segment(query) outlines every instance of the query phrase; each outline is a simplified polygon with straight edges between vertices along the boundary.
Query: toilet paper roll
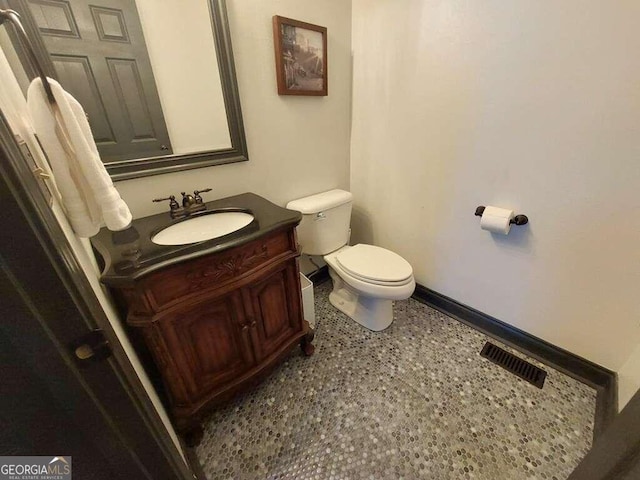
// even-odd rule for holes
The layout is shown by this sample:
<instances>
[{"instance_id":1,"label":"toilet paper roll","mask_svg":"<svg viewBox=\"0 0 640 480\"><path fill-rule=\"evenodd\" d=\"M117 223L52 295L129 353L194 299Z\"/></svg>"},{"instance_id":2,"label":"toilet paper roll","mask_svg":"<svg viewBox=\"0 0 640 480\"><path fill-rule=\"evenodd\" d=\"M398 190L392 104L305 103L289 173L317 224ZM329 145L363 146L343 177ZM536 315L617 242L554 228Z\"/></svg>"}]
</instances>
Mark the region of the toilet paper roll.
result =
<instances>
[{"instance_id":1,"label":"toilet paper roll","mask_svg":"<svg viewBox=\"0 0 640 480\"><path fill-rule=\"evenodd\" d=\"M492 232L499 233L506 235L509 233L511 226L510 222L514 217L514 211L506 209L490 206L486 206L482 215L480 224L482 229Z\"/></svg>"}]
</instances>

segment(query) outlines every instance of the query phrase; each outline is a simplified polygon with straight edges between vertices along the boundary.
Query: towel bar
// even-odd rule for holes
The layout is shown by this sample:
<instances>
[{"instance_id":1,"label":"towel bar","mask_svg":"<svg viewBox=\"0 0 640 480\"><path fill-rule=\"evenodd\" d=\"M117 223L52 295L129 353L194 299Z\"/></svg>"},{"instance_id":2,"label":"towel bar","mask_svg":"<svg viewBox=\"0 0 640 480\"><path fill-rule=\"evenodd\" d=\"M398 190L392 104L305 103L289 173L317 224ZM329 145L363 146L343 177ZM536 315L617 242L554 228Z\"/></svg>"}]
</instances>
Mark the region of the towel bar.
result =
<instances>
[{"instance_id":1,"label":"towel bar","mask_svg":"<svg viewBox=\"0 0 640 480\"><path fill-rule=\"evenodd\" d=\"M38 60L30 40L20 20L20 16L16 11L8 9L4 10L0 9L0 24L4 24L5 21L12 23L25 48L32 66L36 69L38 75L41 79L45 90L48 101L52 104L56 103L52 90L42 67Z\"/></svg>"}]
</instances>

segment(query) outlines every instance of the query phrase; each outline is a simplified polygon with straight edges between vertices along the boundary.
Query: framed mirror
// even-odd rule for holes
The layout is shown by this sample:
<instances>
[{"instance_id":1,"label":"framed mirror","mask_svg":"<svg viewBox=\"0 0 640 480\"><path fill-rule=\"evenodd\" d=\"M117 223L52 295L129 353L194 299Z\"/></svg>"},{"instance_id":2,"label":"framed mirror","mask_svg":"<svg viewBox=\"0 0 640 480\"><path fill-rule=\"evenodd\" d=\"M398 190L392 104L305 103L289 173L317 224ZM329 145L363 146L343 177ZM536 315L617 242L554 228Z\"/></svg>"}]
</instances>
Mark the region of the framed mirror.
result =
<instances>
[{"instance_id":1,"label":"framed mirror","mask_svg":"<svg viewBox=\"0 0 640 480\"><path fill-rule=\"evenodd\" d=\"M49 0L0 0L0 5L17 11L47 75L55 79L85 107L100 154L114 181L249 160L248 156L235 70L225 0ZM24 61L25 78L34 78L36 74L32 66ZM11 38L17 50L21 48L18 38Z\"/></svg>"}]
</instances>

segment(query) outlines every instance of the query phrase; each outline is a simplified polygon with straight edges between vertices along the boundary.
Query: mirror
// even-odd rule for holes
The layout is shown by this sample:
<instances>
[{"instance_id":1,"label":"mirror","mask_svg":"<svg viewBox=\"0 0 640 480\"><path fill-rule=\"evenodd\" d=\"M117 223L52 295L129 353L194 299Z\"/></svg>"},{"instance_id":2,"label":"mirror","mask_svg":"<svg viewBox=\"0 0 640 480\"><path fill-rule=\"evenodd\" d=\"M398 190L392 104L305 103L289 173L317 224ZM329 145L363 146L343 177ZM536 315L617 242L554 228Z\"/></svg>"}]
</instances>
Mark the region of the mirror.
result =
<instances>
[{"instance_id":1,"label":"mirror","mask_svg":"<svg viewBox=\"0 0 640 480\"><path fill-rule=\"evenodd\" d=\"M225 4L224 0L73 0L2 0L8 7L18 11L47 75L56 79L81 102L87 112L97 146L108 171L116 181L207 166L248 160L247 152ZM23 65L31 79L35 76L30 65Z\"/></svg>"}]
</instances>

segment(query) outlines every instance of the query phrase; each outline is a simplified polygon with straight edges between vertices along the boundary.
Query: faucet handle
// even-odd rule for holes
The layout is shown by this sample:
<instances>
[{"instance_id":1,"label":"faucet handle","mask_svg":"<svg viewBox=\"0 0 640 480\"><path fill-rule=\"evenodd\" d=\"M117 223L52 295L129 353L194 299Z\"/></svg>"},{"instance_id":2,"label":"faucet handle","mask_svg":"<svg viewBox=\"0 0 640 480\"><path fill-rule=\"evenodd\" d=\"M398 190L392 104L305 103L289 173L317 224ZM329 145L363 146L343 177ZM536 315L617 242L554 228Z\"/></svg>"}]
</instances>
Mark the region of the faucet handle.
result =
<instances>
[{"instance_id":1,"label":"faucet handle","mask_svg":"<svg viewBox=\"0 0 640 480\"><path fill-rule=\"evenodd\" d=\"M151 201L156 202L162 202L168 200L170 201L169 205L171 210L176 210L180 208L175 196L173 195L168 196L170 197L164 198L154 199Z\"/></svg>"},{"instance_id":2,"label":"faucet handle","mask_svg":"<svg viewBox=\"0 0 640 480\"><path fill-rule=\"evenodd\" d=\"M203 203L203 200L200 194L203 193L209 192L213 189L209 188L205 188L207 189L198 190L194 190L194 198L196 202L196 203L200 204Z\"/></svg>"}]
</instances>

